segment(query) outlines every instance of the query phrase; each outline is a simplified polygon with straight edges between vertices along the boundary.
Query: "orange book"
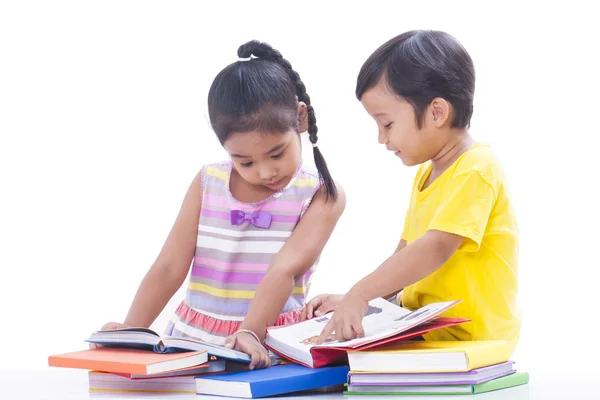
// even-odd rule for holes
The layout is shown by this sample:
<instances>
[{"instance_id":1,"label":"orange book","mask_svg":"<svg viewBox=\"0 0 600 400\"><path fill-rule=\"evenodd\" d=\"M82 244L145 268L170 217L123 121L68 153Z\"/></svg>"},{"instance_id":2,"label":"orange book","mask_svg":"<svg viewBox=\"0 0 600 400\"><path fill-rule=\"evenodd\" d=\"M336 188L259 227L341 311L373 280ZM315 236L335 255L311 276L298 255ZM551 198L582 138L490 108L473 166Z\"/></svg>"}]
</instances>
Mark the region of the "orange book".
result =
<instances>
[{"instance_id":1,"label":"orange book","mask_svg":"<svg viewBox=\"0 0 600 400\"><path fill-rule=\"evenodd\" d=\"M48 356L48 366L54 367L84 369L115 373L138 374L155 374L178 370L207 363L208 355L206 351L196 352L188 352L161 354L142 350L112 348L98 348L57 355Z\"/></svg>"}]
</instances>

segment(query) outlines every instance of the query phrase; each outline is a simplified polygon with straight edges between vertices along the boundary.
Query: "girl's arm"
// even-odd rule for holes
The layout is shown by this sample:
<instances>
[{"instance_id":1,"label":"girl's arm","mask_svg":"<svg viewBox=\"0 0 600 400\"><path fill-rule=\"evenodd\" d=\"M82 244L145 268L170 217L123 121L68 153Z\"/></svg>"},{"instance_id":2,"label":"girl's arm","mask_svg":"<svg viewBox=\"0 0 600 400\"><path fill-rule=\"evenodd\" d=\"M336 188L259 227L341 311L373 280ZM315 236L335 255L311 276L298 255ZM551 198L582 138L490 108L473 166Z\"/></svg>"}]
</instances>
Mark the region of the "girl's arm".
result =
<instances>
[{"instance_id":1,"label":"girl's arm","mask_svg":"<svg viewBox=\"0 0 600 400\"><path fill-rule=\"evenodd\" d=\"M275 322L293 290L295 277L305 274L314 263L322 252L334 229L345 207L346 201L345 194L342 188L338 186L338 197L336 201L329 199L326 203L324 189L319 190L313 199L310 206L287 241L273 260L265 276L259 285L252 301L247 315L240 328L255 332L262 342L266 335L266 328Z\"/></svg>"},{"instance_id":2,"label":"girl's arm","mask_svg":"<svg viewBox=\"0 0 600 400\"><path fill-rule=\"evenodd\" d=\"M197 233L198 221L200 215L202 194L201 183L201 172L192 181L183 202L180 211L161 251L140 285L124 322L127 326L149 327L157 317L177 290L181 287L188 273L194 253Z\"/></svg>"}]
</instances>

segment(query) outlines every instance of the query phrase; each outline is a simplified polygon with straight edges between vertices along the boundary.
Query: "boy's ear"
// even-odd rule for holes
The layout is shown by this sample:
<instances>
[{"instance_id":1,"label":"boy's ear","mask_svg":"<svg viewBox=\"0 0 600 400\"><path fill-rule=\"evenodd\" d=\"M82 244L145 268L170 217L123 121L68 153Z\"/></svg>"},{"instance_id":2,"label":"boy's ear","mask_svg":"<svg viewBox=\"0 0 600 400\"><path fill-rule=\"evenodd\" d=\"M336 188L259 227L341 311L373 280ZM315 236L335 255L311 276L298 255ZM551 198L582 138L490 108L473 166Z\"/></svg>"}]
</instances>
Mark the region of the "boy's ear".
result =
<instances>
[{"instance_id":1,"label":"boy's ear","mask_svg":"<svg viewBox=\"0 0 600 400\"><path fill-rule=\"evenodd\" d=\"M428 113L427 117L432 125L439 128L450 122L451 105L444 99L437 97L439 98L434 98L430 104Z\"/></svg>"},{"instance_id":2,"label":"boy's ear","mask_svg":"<svg viewBox=\"0 0 600 400\"><path fill-rule=\"evenodd\" d=\"M305 103L303 102L299 102L297 108L297 124L299 133L307 132L308 128L308 118L307 107Z\"/></svg>"}]
</instances>

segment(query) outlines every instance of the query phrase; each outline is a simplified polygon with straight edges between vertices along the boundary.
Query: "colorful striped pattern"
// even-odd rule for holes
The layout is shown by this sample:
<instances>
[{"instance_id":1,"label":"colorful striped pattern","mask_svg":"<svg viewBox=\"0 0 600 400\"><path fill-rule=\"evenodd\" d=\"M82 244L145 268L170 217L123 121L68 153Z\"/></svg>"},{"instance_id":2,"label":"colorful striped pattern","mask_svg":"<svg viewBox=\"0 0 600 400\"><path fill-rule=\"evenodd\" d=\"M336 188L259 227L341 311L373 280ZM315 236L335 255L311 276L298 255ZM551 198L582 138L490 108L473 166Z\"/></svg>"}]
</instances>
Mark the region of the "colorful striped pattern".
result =
<instances>
[{"instance_id":1,"label":"colorful striped pattern","mask_svg":"<svg viewBox=\"0 0 600 400\"><path fill-rule=\"evenodd\" d=\"M247 313L251 300L271 261L285 243L309 205L320 184L317 175L300 166L290 184L277 193L259 203L242 203L233 198L229 190L229 179L232 168L231 162L205 166L202 170L202 208L199 222L196 250L185 300L180 306L171 320L166 333L173 336L190 336L214 343L223 344L226 337L236 331ZM295 322L304 302L316 263L305 275L297 279L292 293L285 305L277 324L285 324ZM272 223L270 229L258 228L248 222L238 225L231 225L229 214L232 209L239 209L249 213L260 210L273 214Z\"/></svg>"}]
</instances>

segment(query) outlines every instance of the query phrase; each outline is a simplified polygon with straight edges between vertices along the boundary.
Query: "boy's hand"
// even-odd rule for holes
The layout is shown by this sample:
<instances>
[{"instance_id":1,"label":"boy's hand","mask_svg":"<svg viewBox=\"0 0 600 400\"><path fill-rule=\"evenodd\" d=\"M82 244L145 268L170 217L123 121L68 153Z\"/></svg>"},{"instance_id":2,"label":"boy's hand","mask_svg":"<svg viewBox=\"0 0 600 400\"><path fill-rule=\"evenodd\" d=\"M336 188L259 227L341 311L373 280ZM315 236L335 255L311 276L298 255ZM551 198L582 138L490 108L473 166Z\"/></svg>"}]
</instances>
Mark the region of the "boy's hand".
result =
<instances>
[{"instance_id":1,"label":"boy's hand","mask_svg":"<svg viewBox=\"0 0 600 400\"><path fill-rule=\"evenodd\" d=\"M268 352L265 347L250 334L243 332L241 332L234 335L230 335L226 340L225 347L246 353L251 356L252 360L249 366L250 370L271 367L271 359Z\"/></svg>"},{"instance_id":2,"label":"boy's hand","mask_svg":"<svg viewBox=\"0 0 600 400\"><path fill-rule=\"evenodd\" d=\"M368 302L358 296L348 293L342 300L335 310L330 320L325 327L317 340L317 344L322 344L333 333L335 333L335 337L339 342L356 338L364 336L364 330L362 324L362 320L368 309Z\"/></svg>"},{"instance_id":3,"label":"boy's hand","mask_svg":"<svg viewBox=\"0 0 600 400\"><path fill-rule=\"evenodd\" d=\"M324 294L317 296L308 302L303 309L300 317L300 321L317 317L321 316L331 311L335 310L338 305L342 300L344 296L335 294Z\"/></svg>"},{"instance_id":4,"label":"boy's hand","mask_svg":"<svg viewBox=\"0 0 600 400\"><path fill-rule=\"evenodd\" d=\"M101 331L106 330L120 329L124 328L128 328L130 326L121 323L115 322L110 322L108 323L107 323L100 329ZM102 347L101 345L90 343L89 346L90 349L98 348Z\"/></svg>"}]
</instances>

